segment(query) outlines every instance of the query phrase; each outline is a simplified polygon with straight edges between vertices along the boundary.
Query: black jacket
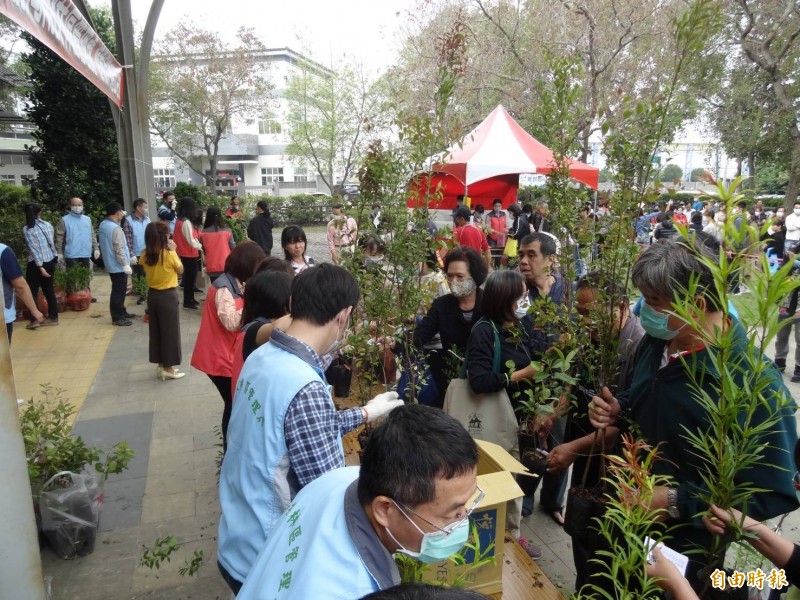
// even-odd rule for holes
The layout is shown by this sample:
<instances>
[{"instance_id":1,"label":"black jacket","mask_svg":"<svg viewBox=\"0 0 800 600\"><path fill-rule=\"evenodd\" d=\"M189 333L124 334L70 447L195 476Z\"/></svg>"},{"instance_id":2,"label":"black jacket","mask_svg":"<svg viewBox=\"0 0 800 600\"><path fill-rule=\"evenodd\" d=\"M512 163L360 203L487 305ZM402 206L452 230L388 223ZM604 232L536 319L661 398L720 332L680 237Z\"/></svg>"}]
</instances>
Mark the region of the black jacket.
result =
<instances>
[{"instance_id":1,"label":"black jacket","mask_svg":"<svg viewBox=\"0 0 800 600\"><path fill-rule=\"evenodd\" d=\"M432 340L437 333L441 336L442 348L446 351L453 349L462 357L473 325L480 319L482 315L480 308L483 290L478 287L471 323L465 320L456 298L450 294L438 297L433 302L427 314L417 326L414 332L413 341L414 346L421 349L425 344Z\"/></svg>"},{"instance_id":2,"label":"black jacket","mask_svg":"<svg viewBox=\"0 0 800 600\"><path fill-rule=\"evenodd\" d=\"M248 238L261 246L268 255L271 254L273 246L273 235L272 230L274 226L273 219L267 210L265 212L257 215L251 220L248 226L247 231Z\"/></svg>"}]
</instances>

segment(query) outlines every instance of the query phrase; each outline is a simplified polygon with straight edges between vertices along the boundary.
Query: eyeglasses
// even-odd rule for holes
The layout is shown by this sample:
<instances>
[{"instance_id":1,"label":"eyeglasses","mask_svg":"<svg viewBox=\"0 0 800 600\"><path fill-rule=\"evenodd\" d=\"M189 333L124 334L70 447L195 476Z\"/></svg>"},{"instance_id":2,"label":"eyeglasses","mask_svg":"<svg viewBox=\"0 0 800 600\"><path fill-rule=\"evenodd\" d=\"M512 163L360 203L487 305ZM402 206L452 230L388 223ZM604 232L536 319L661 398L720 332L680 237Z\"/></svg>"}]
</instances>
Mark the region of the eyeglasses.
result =
<instances>
[{"instance_id":1,"label":"eyeglasses","mask_svg":"<svg viewBox=\"0 0 800 600\"><path fill-rule=\"evenodd\" d=\"M450 524L443 528L436 525L412 509L399 502L393 501L403 512L408 511L423 521L446 535L450 535L459 526L470 517L470 516L483 500L485 496L484 492L481 488L476 486L477 488L476 494L471 501L462 518Z\"/></svg>"}]
</instances>

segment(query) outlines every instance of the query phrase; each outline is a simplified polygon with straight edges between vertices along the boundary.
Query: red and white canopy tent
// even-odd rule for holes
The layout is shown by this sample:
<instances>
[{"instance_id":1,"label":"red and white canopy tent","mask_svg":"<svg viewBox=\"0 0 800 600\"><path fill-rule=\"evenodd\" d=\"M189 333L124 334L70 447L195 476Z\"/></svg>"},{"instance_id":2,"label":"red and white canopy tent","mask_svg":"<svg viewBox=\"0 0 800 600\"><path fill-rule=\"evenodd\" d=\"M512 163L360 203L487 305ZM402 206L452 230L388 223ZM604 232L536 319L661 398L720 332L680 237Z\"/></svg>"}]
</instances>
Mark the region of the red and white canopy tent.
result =
<instances>
[{"instance_id":1,"label":"red and white canopy tent","mask_svg":"<svg viewBox=\"0 0 800 600\"><path fill-rule=\"evenodd\" d=\"M421 174L412 181L408 207L413 208L426 202L431 209L450 209L455 207L457 195L470 196L472 207L481 202L489 211L494 198L501 198L504 208L515 201L519 182L519 174L550 174L554 166L553 152L528 134L500 104L492 113L463 139L462 143L451 146L444 154L444 158L432 166L432 175ZM599 180L599 169L577 161L568 160L570 175L575 180L597 190ZM441 200L429 201L438 188L442 193Z\"/></svg>"}]
</instances>

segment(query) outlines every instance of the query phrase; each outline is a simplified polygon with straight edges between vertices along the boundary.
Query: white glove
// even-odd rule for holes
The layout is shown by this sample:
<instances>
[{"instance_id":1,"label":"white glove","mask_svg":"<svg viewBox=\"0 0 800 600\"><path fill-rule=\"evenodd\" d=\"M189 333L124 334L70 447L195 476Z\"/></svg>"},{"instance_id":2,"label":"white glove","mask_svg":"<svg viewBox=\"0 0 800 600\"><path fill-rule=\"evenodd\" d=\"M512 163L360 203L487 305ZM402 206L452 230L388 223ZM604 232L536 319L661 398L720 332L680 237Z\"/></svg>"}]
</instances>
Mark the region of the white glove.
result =
<instances>
[{"instance_id":1,"label":"white glove","mask_svg":"<svg viewBox=\"0 0 800 600\"><path fill-rule=\"evenodd\" d=\"M170 205L172 210L175 210L177 206L177 201L175 200L173 200Z\"/></svg>"},{"instance_id":2,"label":"white glove","mask_svg":"<svg viewBox=\"0 0 800 600\"><path fill-rule=\"evenodd\" d=\"M93 257L95 261L100 257L100 253L99 249L95 249L93 253Z\"/></svg>"},{"instance_id":3,"label":"white glove","mask_svg":"<svg viewBox=\"0 0 800 600\"><path fill-rule=\"evenodd\" d=\"M131 256L130 260L130 264L131 266L135 266L138 265L138 258L135 256Z\"/></svg>"},{"instance_id":4,"label":"white glove","mask_svg":"<svg viewBox=\"0 0 800 600\"><path fill-rule=\"evenodd\" d=\"M379 418L385 416L394 409L404 404L403 400L400 400L396 392L386 392L378 395L371 399L364 408L367 414L367 423L373 422Z\"/></svg>"},{"instance_id":5,"label":"white glove","mask_svg":"<svg viewBox=\"0 0 800 600\"><path fill-rule=\"evenodd\" d=\"M127 275L131 275L132 273L132 269L130 265L124 265L123 268L123 272Z\"/></svg>"}]
</instances>

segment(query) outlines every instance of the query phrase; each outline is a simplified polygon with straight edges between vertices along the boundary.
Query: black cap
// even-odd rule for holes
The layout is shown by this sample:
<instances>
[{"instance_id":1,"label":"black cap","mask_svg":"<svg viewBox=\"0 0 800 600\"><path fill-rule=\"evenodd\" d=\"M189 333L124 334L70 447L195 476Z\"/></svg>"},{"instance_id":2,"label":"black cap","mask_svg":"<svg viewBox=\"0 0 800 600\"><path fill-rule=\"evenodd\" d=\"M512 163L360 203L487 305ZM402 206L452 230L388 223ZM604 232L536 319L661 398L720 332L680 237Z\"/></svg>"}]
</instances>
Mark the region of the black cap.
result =
<instances>
[{"instance_id":1,"label":"black cap","mask_svg":"<svg viewBox=\"0 0 800 600\"><path fill-rule=\"evenodd\" d=\"M469 220L471 216L471 210L465 206L461 206L454 212L454 218L463 218Z\"/></svg>"}]
</instances>

